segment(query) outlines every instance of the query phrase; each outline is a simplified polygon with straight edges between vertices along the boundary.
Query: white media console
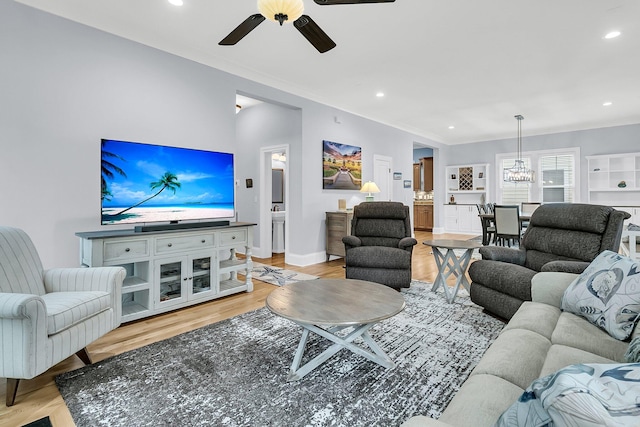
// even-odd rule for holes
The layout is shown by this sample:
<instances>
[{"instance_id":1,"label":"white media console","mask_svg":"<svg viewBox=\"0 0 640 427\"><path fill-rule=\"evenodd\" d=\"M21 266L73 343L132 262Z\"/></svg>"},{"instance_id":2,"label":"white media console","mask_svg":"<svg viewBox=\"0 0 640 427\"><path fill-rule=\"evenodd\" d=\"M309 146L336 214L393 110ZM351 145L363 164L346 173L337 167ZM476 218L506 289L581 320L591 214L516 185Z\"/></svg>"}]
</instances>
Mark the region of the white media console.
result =
<instances>
[{"instance_id":1,"label":"white media console","mask_svg":"<svg viewBox=\"0 0 640 427\"><path fill-rule=\"evenodd\" d=\"M123 266L127 272L122 289L122 322L127 322L243 291L250 292L254 289L251 279L251 250L253 243L253 223L232 223L224 226L192 229L183 229L147 232L137 232L133 230L116 230L75 233L81 239L80 254L81 264L88 267L111 266ZM237 248L244 248L245 258L236 258ZM238 277L238 273L244 275L244 280Z\"/></svg>"}]
</instances>

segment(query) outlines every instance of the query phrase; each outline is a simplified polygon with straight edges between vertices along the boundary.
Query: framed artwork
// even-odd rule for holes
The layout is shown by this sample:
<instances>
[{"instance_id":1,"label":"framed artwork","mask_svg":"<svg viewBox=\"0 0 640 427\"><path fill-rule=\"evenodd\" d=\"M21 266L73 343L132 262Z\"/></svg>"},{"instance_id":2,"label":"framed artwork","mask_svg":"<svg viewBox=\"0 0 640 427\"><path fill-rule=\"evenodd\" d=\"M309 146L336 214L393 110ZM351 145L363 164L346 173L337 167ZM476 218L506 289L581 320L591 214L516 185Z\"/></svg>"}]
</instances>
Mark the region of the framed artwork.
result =
<instances>
[{"instance_id":1,"label":"framed artwork","mask_svg":"<svg viewBox=\"0 0 640 427\"><path fill-rule=\"evenodd\" d=\"M453 180L457 179L457 178L456 174L451 174L451 179Z\"/></svg>"},{"instance_id":2,"label":"framed artwork","mask_svg":"<svg viewBox=\"0 0 640 427\"><path fill-rule=\"evenodd\" d=\"M412 188L412 181L410 180L404 180L403 183L404 188Z\"/></svg>"},{"instance_id":3,"label":"framed artwork","mask_svg":"<svg viewBox=\"0 0 640 427\"><path fill-rule=\"evenodd\" d=\"M362 170L361 147L353 146L325 140L323 142L323 189L332 190L360 190L362 183Z\"/></svg>"},{"instance_id":4,"label":"framed artwork","mask_svg":"<svg viewBox=\"0 0 640 427\"><path fill-rule=\"evenodd\" d=\"M402 178L402 173L400 172L394 172L393 175L393 179L396 180L401 180Z\"/></svg>"}]
</instances>

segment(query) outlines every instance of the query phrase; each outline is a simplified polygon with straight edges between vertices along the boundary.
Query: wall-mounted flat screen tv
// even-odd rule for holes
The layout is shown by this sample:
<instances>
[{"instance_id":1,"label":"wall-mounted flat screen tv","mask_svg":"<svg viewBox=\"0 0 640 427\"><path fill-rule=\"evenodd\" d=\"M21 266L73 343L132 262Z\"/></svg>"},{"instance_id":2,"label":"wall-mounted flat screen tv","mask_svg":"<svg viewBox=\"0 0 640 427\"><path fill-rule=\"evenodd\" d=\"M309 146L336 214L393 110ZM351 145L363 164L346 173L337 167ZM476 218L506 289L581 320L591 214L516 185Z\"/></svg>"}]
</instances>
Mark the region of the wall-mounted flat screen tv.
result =
<instances>
[{"instance_id":1,"label":"wall-mounted flat screen tv","mask_svg":"<svg viewBox=\"0 0 640 427\"><path fill-rule=\"evenodd\" d=\"M228 153L104 139L101 142L101 221L102 225L113 224L130 224L167 222L171 223L212 219L230 219L235 216L234 155Z\"/></svg>"}]
</instances>

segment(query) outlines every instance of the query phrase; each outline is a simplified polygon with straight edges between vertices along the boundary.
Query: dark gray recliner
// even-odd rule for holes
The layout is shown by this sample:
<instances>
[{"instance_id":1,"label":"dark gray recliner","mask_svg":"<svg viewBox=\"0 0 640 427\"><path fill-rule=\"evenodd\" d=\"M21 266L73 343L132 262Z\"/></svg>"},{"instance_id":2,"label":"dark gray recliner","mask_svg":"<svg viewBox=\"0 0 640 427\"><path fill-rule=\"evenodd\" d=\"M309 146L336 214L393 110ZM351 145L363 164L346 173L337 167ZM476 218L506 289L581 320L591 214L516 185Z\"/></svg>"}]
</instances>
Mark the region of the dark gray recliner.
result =
<instances>
[{"instance_id":1,"label":"dark gray recliner","mask_svg":"<svg viewBox=\"0 0 640 427\"><path fill-rule=\"evenodd\" d=\"M620 243L624 220L630 217L628 213L616 210L611 207L597 205L558 203L543 205L536 209L521 241L520 249L515 249L500 247L484 247L479 250L483 259L473 262L469 268L469 275L472 281L470 288L471 300L488 311L509 320L515 313L523 302L531 300L531 279L539 271L553 271L581 273L598 254L605 250L618 251Z\"/></svg>"},{"instance_id":2,"label":"dark gray recliner","mask_svg":"<svg viewBox=\"0 0 640 427\"><path fill-rule=\"evenodd\" d=\"M411 235L412 231L410 223L409 207L397 202L365 202L354 207L354 213L352 222L351 235L342 238L345 248L346 278L365 280L380 283L397 289L409 287L411 282L411 259L413 247L417 242Z\"/></svg>"}]
</instances>

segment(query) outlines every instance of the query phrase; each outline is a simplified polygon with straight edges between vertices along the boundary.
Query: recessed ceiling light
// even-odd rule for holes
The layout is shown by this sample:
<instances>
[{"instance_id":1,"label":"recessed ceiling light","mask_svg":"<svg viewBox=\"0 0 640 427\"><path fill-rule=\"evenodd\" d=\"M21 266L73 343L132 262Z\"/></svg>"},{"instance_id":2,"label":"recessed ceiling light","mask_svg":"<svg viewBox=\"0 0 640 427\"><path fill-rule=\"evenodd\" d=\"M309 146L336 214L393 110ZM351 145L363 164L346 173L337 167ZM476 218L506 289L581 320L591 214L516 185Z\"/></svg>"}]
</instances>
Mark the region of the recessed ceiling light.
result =
<instances>
[{"instance_id":1,"label":"recessed ceiling light","mask_svg":"<svg viewBox=\"0 0 640 427\"><path fill-rule=\"evenodd\" d=\"M386 95L382 92L378 92L377 94L376 92L376 97L381 98L385 96Z\"/></svg>"},{"instance_id":2,"label":"recessed ceiling light","mask_svg":"<svg viewBox=\"0 0 640 427\"><path fill-rule=\"evenodd\" d=\"M175 6L182 6L183 4L183 0L168 0L169 2L170 3Z\"/></svg>"},{"instance_id":3,"label":"recessed ceiling light","mask_svg":"<svg viewBox=\"0 0 640 427\"><path fill-rule=\"evenodd\" d=\"M609 106L613 105L612 104L612 102L608 101L606 103L605 101L602 105L606 107Z\"/></svg>"},{"instance_id":4,"label":"recessed ceiling light","mask_svg":"<svg viewBox=\"0 0 640 427\"><path fill-rule=\"evenodd\" d=\"M455 129L455 126L451 125L447 127L449 128L447 129L452 129L450 130Z\"/></svg>"},{"instance_id":5,"label":"recessed ceiling light","mask_svg":"<svg viewBox=\"0 0 640 427\"><path fill-rule=\"evenodd\" d=\"M612 31L608 33L603 37L606 39L612 39L617 37L621 35L621 32L619 31Z\"/></svg>"}]
</instances>

